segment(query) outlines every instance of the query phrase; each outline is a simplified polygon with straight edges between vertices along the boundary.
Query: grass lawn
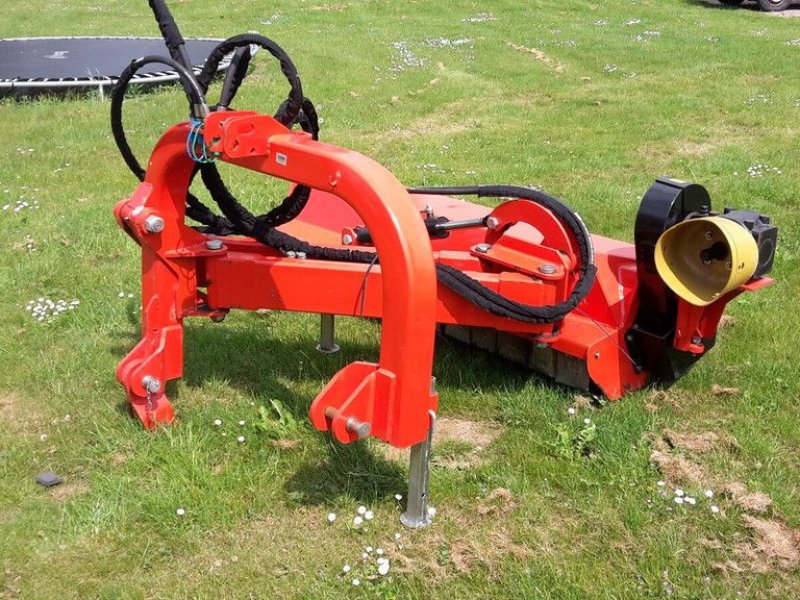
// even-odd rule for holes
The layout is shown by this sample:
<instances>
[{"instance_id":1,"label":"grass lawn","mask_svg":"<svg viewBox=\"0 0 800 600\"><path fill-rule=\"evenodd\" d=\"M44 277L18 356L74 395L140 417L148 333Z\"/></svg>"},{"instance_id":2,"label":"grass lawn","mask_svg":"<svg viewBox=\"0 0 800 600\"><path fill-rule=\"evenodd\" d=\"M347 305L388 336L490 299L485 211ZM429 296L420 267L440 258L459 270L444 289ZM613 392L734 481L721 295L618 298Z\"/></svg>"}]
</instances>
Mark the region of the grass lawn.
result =
<instances>
[{"instance_id":1,"label":"grass lawn","mask_svg":"<svg viewBox=\"0 0 800 600\"><path fill-rule=\"evenodd\" d=\"M0 306L0 596L8 598L699 598L800 598L800 386L798 372L800 129L800 21L752 11L723 9L692 0L618 0L401 2L385 0L172 1L171 5L185 36L224 37L252 29L272 37L290 52L323 118L323 139L371 155L408 184L532 183L571 202L595 232L631 241L638 200L656 176L667 174L704 183L720 209L727 205L766 211L781 228L773 288L736 300L717 347L670 391L645 390L598 409L585 406L574 392L453 342L439 342L436 365L441 413L462 436L443 442L431 482L435 526L423 531L400 530L398 493L405 493L405 461L394 461L377 442L341 447L307 423L306 406L331 375L349 361L377 355L379 325L340 318L338 355L316 354L317 315L233 313L221 326L201 319L187 322L186 375L169 389L179 415L178 425L147 434L128 414L113 368L138 339L139 250L113 222L112 206L136 185L115 150L108 123L109 102L95 98L0 103L0 208ZM144 0L94 2L29 0L5 5L0 36L79 35L159 35ZM145 156L161 132L185 116L185 101L175 87L131 98L125 115L138 154ZM237 106L273 112L287 87L263 55ZM280 197L284 184L237 172L232 188L258 212ZM589 459L557 441L581 426L585 417L598 426ZM40 298L80 303L52 320L36 322L24 306ZM378 577L360 559L366 545L383 548L393 562L389 576ZM45 491L33 477L47 468L64 476L65 484ZM377 516L358 531L348 526L362 503ZM695 506L673 502L676 486L698 500ZM714 385L737 389L714 394Z\"/></svg>"}]
</instances>

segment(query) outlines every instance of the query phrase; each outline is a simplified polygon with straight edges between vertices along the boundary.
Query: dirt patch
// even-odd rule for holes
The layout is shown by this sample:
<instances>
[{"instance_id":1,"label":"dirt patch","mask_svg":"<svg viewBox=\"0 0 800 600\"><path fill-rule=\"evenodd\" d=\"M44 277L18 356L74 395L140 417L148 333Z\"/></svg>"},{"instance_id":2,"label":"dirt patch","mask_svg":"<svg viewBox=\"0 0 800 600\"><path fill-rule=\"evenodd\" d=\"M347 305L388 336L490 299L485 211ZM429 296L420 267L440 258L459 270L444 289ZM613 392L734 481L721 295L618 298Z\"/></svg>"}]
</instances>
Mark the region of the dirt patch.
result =
<instances>
[{"instance_id":1,"label":"dirt patch","mask_svg":"<svg viewBox=\"0 0 800 600\"><path fill-rule=\"evenodd\" d=\"M735 317L728 315L722 315L719 322L718 326L718 330L722 330L730 328L735 325Z\"/></svg>"},{"instance_id":2,"label":"dirt patch","mask_svg":"<svg viewBox=\"0 0 800 600\"><path fill-rule=\"evenodd\" d=\"M695 434L677 432L670 429L665 429L663 433L663 440L672 448L678 450L687 451L696 454L702 454L718 450L730 450L739 448L738 442L730 436L724 436L711 431Z\"/></svg>"},{"instance_id":3,"label":"dirt patch","mask_svg":"<svg viewBox=\"0 0 800 600\"><path fill-rule=\"evenodd\" d=\"M478 514L482 516L491 515L506 515L512 511L516 505L511 491L505 488L497 488L491 491L487 496L479 505L476 510Z\"/></svg>"},{"instance_id":4,"label":"dirt patch","mask_svg":"<svg viewBox=\"0 0 800 600\"><path fill-rule=\"evenodd\" d=\"M738 396L741 392L739 388L733 387L727 387L716 384L714 384L711 389L711 393L715 396Z\"/></svg>"},{"instance_id":5,"label":"dirt patch","mask_svg":"<svg viewBox=\"0 0 800 600\"><path fill-rule=\"evenodd\" d=\"M298 448L300 444L299 440L286 438L282 438L278 439L270 440L270 444L275 447L284 450L292 450Z\"/></svg>"},{"instance_id":6,"label":"dirt patch","mask_svg":"<svg viewBox=\"0 0 800 600\"><path fill-rule=\"evenodd\" d=\"M683 155L693 157L702 157L707 155L718 147L716 144L706 142L702 143L686 142L677 146L677 152Z\"/></svg>"},{"instance_id":7,"label":"dirt patch","mask_svg":"<svg viewBox=\"0 0 800 600\"><path fill-rule=\"evenodd\" d=\"M573 402L572 407L576 409L576 411L585 410L594 408L593 402L591 398L587 396L577 394L573 396Z\"/></svg>"},{"instance_id":8,"label":"dirt patch","mask_svg":"<svg viewBox=\"0 0 800 600\"><path fill-rule=\"evenodd\" d=\"M792 530L779 521L761 519L748 515L743 515L742 518L745 526L750 529L753 537L752 543L740 544L736 549L738 553L748 560L752 570L763 573L772 571L776 569L795 569L800 563L800 531Z\"/></svg>"},{"instance_id":9,"label":"dirt patch","mask_svg":"<svg viewBox=\"0 0 800 600\"><path fill-rule=\"evenodd\" d=\"M0 393L0 421L13 421L19 405L19 398L14 394Z\"/></svg>"},{"instance_id":10,"label":"dirt patch","mask_svg":"<svg viewBox=\"0 0 800 600\"><path fill-rule=\"evenodd\" d=\"M758 513L762 514L766 512L773 503L772 499L768 494L761 492L749 492L744 484L739 482L734 482L726 485L723 492L738 506L745 511Z\"/></svg>"},{"instance_id":11,"label":"dirt patch","mask_svg":"<svg viewBox=\"0 0 800 600\"><path fill-rule=\"evenodd\" d=\"M446 112L438 112L418 119L401 128L397 127L383 133L381 137L388 141L400 140L423 136L443 136L447 137L475 129L479 123L474 119L467 118L463 119L453 119L448 116L458 110L458 103L452 103L446 107Z\"/></svg>"},{"instance_id":12,"label":"dirt patch","mask_svg":"<svg viewBox=\"0 0 800 600\"><path fill-rule=\"evenodd\" d=\"M484 463L485 459L482 453L502 432L502 428L493 423L443 417L437 420L433 443L432 466L437 467L461 470L475 467ZM408 458L408 450L401 450L385 444L381 444L373 447L383 454L387 460L404 463ZM436 451L437 445L444 448L451 445L456 445L464 449L456 456L437 456Z\"/></svg>"},{"instance_id":13,"label":"dirt patch","mask_svg":"<svg viewBox=\"0 0 800 600\"><path fill-rule=\"evenodd\" d=\"M347 3L331 3L329 4L324 4L316 6L310 7L309 6L309 10L316 11L343 11L350 7Z\"/></svg>"},{"instance_id":14,"label":"dirt patch","mask_svg":"<svg viewBox=\"0 0 800 600\"><path fill-rule=\"evenodd\" d=\"M490 578L498 576L500 564L510 556L522 560L529 558L534 555L533 550L514 541L507 528L498 524L489 530L479 531L473 528L465 528L462 535L447 537L440 533L430 536L422 544L415 544L413 548L393 549L389 556L394 565L393 570L402 573L413 573L418 576L426 570L434 581L448 580L460 574L468 573L478 567L484 568Z\"/></svg>"},{"instance_id":15,"label":"dirt patch","mask_svg":"<svg viewBox=\"0 0 800 600\"><path fill-rule=\"evenodd\" d=\"M76 496L84 494L87 490L86 484L78 483L71 483L67 484L62 484L52 488L51 497L55 500L61 502L66 502Z\"/></svg>"},{"instance_id":16,"label":"dirt patch","mask_svg":"<svg viewBox=\"0 0 800 600\"><path fill-rule=\"evenodd\" d=\"M650 461L662 474L664 478L672 484L685 483L697 485L703 485L707 483L709 479L708 474L702 466L680 455L675 455L665 451L655 450L650 457Z\"/></svg>"},{"instance_id":17,"label":"dirt patch","mask_svg":"<svg viewBox=\"0 0 800 600\"><path fill-rule=\"evenodd\" d=\"M666 390L653 390L647 397L645 407L650 412L657 412L666 405L676 410L681 410L682 408L679 402L674 398Z\"/></svg>"},{"instance_id":18,"label":"dirt patch","mask_svg":"<svg viewBox=\"0 0 800 600\"><path fill-rule=\"evenodd\" d=\"M518 45L511 42L507 42L507 46L511 47L513 50L529 54L542 63L553 66L554 71L558 73L562 73L566 70L563 65L556 63L544 52L536 48L523 46L524 45Z\"/></svg>"}]
</instances>

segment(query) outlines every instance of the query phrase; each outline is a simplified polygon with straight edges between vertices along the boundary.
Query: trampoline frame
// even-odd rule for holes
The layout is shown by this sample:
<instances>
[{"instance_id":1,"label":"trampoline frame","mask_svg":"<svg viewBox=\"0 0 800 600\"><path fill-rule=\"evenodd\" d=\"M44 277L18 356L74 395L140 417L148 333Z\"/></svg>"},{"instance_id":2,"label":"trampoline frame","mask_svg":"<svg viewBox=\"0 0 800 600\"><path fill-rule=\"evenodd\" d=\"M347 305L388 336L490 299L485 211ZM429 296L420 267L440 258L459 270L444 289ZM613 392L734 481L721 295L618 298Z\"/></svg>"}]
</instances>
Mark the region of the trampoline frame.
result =
<instances>
[{"instance_id":1,"label":"trampoline frame","mask_svg":"<svg viewBox=\"0 0 800 600\"><path fill-rule=\"evenodd\" d=\"M17 77L12 79L0 78L0 96L5 92L28 89L39 92L49 89L64 91L70 88L85 88L98 89L102 95L107 87L112 86L116 84L118 76L87 76L58 78L31 78ZM31 37L0 38L0 42L5 41L34 41L60 39L67 40L133 40L162 41L161 37L143 36L40 36ZM176 71L167 68L167 70L136 74L130 84L157 84L173 82L178 80L178 75ZM217 72L227 69L230 63L229 55L221 61ZM216 38L191 38L191 41L220 42L224 40ZM196 76L202 71L202 65L192 67ZM140 57L130 56L131 61Z\"/></svg>"}]
</instances>

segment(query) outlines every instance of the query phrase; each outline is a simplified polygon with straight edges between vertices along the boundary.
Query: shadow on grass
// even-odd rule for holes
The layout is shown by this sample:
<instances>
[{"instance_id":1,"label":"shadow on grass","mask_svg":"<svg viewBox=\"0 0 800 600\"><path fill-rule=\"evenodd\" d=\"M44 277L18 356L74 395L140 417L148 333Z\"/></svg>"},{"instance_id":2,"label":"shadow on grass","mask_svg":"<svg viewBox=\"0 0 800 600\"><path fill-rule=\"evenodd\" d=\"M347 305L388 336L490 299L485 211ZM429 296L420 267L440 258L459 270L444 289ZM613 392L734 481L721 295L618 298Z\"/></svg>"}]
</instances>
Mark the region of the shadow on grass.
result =
<instances>
[{"instance_id":1,"label":"shadow on grass","mask_svg":"<svg viewBox=\"0 0 800 600\"><path fill-rule=\"evenodd\" d=\"M315 351L316 340L303 332L293 335L290 342L274 337L250 323L247 327L189 326L185 329L184 382L193 387L201 387L210 380L220 381L254 399L257 405L269 408L271 400L279 397L281 406L296 422L307 423L308 408L314 396L338 370L354 360L373 360L378 352L378 345L344 342L340 353L329 355ZM326 435L325 454L305 461L297 467L286 483L286 489L292 499L304 504L328 504L338 497L348 495L365 502L392 497L406 488L406 471L404 465L388 460L363 443L341 445ZM522 367L439 335L436 344L434 371L442 382L465 389L480 389L482 394L522 389L535 374ZM121 359L136 343L139 334L118 331L110 351ZM130 415L127 403L122 401L118 409ZM172 399L179 398L179 389L169 389ZM548 380L548 387L557 385Z\"/></svg>"}]
</instances>

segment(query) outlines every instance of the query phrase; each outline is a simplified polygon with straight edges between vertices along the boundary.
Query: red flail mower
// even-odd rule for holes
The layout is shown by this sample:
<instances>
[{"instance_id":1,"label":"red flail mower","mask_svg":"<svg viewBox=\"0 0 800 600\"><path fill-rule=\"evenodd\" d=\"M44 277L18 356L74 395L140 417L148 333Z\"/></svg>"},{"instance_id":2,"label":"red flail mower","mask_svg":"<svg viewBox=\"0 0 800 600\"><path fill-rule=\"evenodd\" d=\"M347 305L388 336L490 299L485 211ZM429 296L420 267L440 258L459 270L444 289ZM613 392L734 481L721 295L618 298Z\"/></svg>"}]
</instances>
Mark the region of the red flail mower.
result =
<instances>
[{"instance_id":1,"label":"red flail mower","mask_svg":"<svg viewBox=\"0 0 800 600\"><path fill-rule=\"evenodd\" d=\"M579 215L558 199L533 188L506 185L408 189L380 164L356 152L318 141L318 120L290 58L273 41L256 34L239 35L222 42L210 55L201 73L191 71L179 31L163 1L150 0L171 55L136 59L121 75L112 99L112 127L124 160L141 181L130 198L115 206L116 221L142 248L142 339L118 366L117 374L134 412L147 429L175 420L174 411L165 393L166 382L183 375L183 318L200 316L221 322L230 309L303 311L322 314L320 351L335 351L334 314L382 319L379 362L353 362L338 372L311 403L309 414L314 426L346 444L372 436L400 448L411 447L408 506L401 520L412 528L427 525L428 461L438 402L432 371L436 330L550 376L558 382L616 399L651 382L671 383L714 345L718 323L727 304L740 293L768 286L778 232L766 215L740 209L713 213L708 192L699 185L660 177L644 195L635 224L634 245L589 233ZM178 73L191 105L191 119L168 130L155 147L145 172L124 137L121 109L128 84L141 66L164 62ZM229 109L257 45L276 58L290 85L289 97L274 116ZM218 160L290 182L288 196L268 214L255 216L231 195L215 166ZM225 56L231 59L219 104L210 107L204 97L217 65ZM198 173L223 215L214 213L188 191ZM493 209L454 197L473 196L503 199ZM202 225L189 226L186 216Z\"/></svg>"}]
</instances>

